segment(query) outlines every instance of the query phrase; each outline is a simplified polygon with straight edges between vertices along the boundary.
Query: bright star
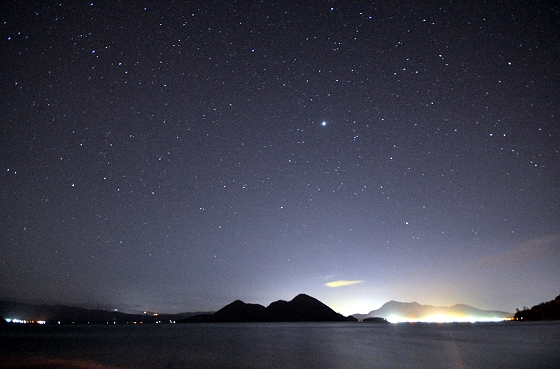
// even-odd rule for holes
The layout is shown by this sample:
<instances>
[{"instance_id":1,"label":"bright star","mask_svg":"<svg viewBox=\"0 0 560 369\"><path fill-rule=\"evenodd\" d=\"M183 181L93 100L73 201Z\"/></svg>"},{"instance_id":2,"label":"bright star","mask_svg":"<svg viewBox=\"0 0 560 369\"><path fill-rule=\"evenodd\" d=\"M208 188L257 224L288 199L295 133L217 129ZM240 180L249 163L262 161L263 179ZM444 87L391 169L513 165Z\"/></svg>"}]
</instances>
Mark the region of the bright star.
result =
<instances>
[{"instance_id":1,"label":"bright star","mask_svg":"<svg viewBox=\"0 0 560 369\"><path fill-rule=\"evenodd\" d=\"M326 120L325 122L324 120L321 124L322 126L326 126L327 124Z\"/></svg>"}]
</instances>

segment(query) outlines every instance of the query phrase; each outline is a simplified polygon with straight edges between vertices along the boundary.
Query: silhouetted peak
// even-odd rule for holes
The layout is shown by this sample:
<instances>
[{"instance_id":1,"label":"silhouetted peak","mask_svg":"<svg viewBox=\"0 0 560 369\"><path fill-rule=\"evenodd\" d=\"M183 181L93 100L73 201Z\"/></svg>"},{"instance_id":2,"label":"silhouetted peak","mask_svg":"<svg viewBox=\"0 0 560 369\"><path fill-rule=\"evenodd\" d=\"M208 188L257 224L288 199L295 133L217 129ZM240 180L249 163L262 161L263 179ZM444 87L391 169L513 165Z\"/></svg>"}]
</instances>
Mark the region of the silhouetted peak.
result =
<instances>
[{"instance_id":1,"label":"silhouetted peak","mask_svg":"<svg viewBox=\"0 0 560 369\"><path fill-rule=\"evenodd\" d=\"M240 300L235 300L235 301L227 305L212 315L212 321L221 322L234 322L257 321L264 321L265 308L261 305L255 304L247 304Z\"/></svg>"},{"instance_id":2,"label":"silhouetted peak","mask_svg":"<svg viewBox=\"0 0 560 369\"><path fill-rule=\"evenodd\" d=\"M267 307L267 311L268 310L274 311L275 310L284 308L285 305L289 303L288 302L284 300L279 300L277 301L273 302Z\"/></svg>"},{"instance_id":3,"label":"silhouetted peak","mask_svg":"<svg viewBox=\"0 0 560 369\"><path fill-rule=\"evenodd\" d=\"M320 302L320 301L308 295L304 294L299 294L290 301L290 302L295 303L311 303Z\"/></svg>"},{"instance_id":4,"label":"silhouetted peak","mask_svg":"<svg viewBox=\"0 0 560 369\"><path fill-rule=\"evenodd\" d=\"M392 300L388 301L390 302L385 303L382 307L383 308L401 306L410 306L415 307L420 306L420 304L416 302L403 302Z\"/></svg>"},{"instance_id":5,"label":"silhouetted peak","mask_svg":"<svg viewBox=\"0 0 560 369\"><path fill-rule=\"evenodd\" d=\"M240 300L236 300L231 303L225 306L216 312L218 313L226 311L239 310L237 309L243 308L247 305L246 303Z\"/></svg>"},{"instance_id":6,"label":"silhouetted peak","mask_svg":"<svg viewBox=\"0 0 560 369\"><path fill-rule=\"evenodd\" d=\"M400 302L393 300L391 300L382 305L382 308L386 307L395 306L401 304Z\"/></svg>"}]
</instances>

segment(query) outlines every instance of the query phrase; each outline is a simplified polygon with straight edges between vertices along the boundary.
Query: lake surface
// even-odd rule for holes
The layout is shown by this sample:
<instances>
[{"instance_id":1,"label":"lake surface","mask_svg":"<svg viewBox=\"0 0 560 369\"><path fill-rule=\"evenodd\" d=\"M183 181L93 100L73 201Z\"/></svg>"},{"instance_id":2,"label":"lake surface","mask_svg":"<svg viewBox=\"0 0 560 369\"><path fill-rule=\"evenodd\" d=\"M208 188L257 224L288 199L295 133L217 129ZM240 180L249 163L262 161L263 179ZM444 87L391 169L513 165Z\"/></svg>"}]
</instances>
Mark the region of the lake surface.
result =
<instances>
[{"instance_id":1,"label":"lake surface","mask_svg":"<svg viewBox=\"0 0 560 369\"><path fill-rule=\"evenodd\" d=\"M10 363L26 359L29 368L37 368L38 359L52 364L46 367L83 368L150 368L177 369L200 368L547 368L560 367L560 322L548 323L506 323L447 324L378 324L356 323L281 323L138 325L44 326L13 326L0 328L0 364L0 368L12 367Z\"/></svg>"}]
</instances>

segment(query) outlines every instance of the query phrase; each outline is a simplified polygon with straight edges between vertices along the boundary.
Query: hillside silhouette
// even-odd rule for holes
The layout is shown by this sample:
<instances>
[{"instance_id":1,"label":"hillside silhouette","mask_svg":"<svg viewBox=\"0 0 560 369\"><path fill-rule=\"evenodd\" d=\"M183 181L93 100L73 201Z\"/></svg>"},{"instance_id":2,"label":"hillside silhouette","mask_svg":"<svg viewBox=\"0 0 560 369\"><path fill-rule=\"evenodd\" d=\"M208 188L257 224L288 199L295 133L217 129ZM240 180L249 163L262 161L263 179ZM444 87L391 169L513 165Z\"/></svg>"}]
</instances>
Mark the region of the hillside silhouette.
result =
<instances>
[{"instance_id":1,"label":"hillside silhouette","mask_svg":"<svg viewBox=\"0 0 560 369\"><path fill-rule=\"evenodd\" d=\"M514 320L519 321L537 321L556 320L560 320L560 295L553 300L546 302L544 302L534 306L529 309L517 310L514 316Z\"/></svg>"},{"instance_id":2,"label":"hillside silhouette","mask_svg":"<svg viewBox=\"0 0 560 369\"><path fill-rule=\"evenodd\" d=\"M290 301L279 300L272 303L267 307L257 304L248 304L241 301L237 300L224 307L213 314L207 314L197 315L180 321L183 322L330 322L357 321L352 317L345 317L337 313L326 305L314 298L304 294L300 294Z\"/></svg>"}]
</instances>

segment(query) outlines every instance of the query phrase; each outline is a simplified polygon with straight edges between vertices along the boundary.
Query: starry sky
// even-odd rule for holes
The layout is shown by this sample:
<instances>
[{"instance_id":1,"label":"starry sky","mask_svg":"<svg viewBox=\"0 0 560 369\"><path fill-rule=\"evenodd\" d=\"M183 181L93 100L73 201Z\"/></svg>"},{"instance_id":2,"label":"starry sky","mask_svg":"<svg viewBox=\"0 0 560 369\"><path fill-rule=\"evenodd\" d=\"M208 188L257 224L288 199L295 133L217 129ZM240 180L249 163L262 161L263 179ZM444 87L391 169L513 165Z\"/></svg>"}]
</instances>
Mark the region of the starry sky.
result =
<instances>
[{"instance_id":1,"label":"starry sky","mask_svg":"<svg viewBox=\"0 0 560 369\"><path fill-rule=\"evenodd\" d=\"M372 311L391 299L447 306L457 303L508 311L553 299L560 289L560 7L538 2L340 2L156 1L2 3L0 7L0 84L1 88L0 165L0 299L170 312L216 310L236 299L266 305L278 299L290 300L299 293L310 294L344 315Z\"/></svg>"}]
</instances>

